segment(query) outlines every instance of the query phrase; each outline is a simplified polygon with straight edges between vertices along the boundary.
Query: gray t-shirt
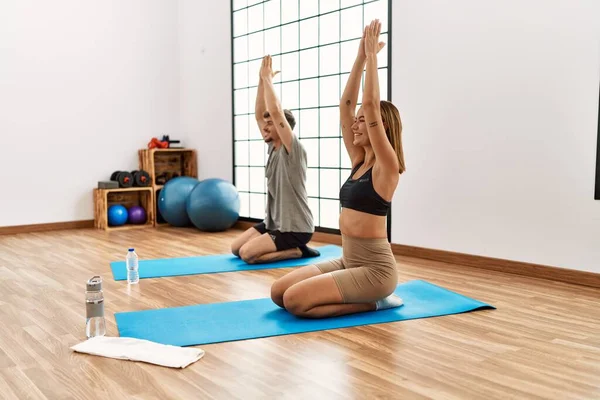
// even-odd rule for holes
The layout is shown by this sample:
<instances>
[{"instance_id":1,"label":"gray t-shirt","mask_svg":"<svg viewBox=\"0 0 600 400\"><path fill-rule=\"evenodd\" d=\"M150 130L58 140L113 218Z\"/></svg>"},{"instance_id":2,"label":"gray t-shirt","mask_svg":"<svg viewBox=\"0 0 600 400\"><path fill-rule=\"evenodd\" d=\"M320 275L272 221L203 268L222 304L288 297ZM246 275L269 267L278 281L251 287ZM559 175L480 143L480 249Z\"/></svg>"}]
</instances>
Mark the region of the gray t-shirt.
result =
<instances>
[{"instance_id":1,"label":"gray t-shirt","mask_svg":"<svg viewBox=\"0 0 600 400\"><path fill-rule=\"evenodd\" d=\"M267 200L265 225L268 230L279 230L283 232L293 232L310 233L314 232L313 216L309 206L306 186L307 166L307 152L296 136L293 136L289 155L283 143L276 151L270 142L268 149L269 156L265 170L265 175L267 179Z\"/></svg>"}]
</instances>

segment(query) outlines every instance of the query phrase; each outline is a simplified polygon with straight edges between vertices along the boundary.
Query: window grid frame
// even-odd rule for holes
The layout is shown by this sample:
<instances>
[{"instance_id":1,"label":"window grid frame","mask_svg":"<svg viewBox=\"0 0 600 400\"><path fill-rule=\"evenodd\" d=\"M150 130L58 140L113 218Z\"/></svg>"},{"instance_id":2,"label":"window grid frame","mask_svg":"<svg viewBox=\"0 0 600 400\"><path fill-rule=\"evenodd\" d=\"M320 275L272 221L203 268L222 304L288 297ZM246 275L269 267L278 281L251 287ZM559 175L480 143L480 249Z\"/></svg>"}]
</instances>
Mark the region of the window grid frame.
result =
<instances>
[{"instance_id":1,"label":"window grid frame","mask_svg":"<svg viewBox=\"0 0 600 400\"><path fill-rule=\"evenodd\" d=\"M594 199L596 200L600 200L600 86L599 89L598 115L598 132L597 139L596 160L595 186Z\"/></svg>"},{"instance_id":2,"label":"window grid frame","mask_svg":"<svg viewBox=\"0 0 600 400\"><path fill-rule=\"evenodd\" d=\"M317 187L318 199L317 201L318 205L317 210L319 223L314 225L321 225L321 176L320 172L321 162L321 147L319 144L317 155L317 165L319 173L317 175ZM315 16L317 23L317 33L318 43L320 42L321 34L321 30L320 15ZM320 138L321 116L321 107L317 107L317 113L318 135ZM317 50L317 59L318 73L320 76L321 70L321 52ZM317 77L317 96L318 102L320 105L321 91L321 86L319 81L319 77ZM300 35L298 35L298 49L300 52ZM320 11L321 0L318 0L317 6ZM299 29L301 22L299 17L298 24ZM298 15L300 18L300 8L298 8ZM320 142L318 138L316 142ZM338 8L339 6L339 0L338 1ZM300 68L299 70L299 76L300 74Z\"/></svg>"},{"instance_id":3,"label":"window grid frame","mask_svg":"<svg viewBox=\"0 0 600 400\"><path fill-rule=\"evenodd\" d=\"M338 9L321 13L321 0L318 1L319 13L300 19L300 0L297 5L298 18L282 24L283 14L280 0L274 0L279 2L279 24L265 28L264 24L265 14L265 4L272 0L265 0L252 5L239 8L234 10L233 5L234 0L230 0L231 34L231 55L232 123L232 170L233 184L236 185L236 167L248 169L248 183L250 183L250 174L251 168L263 168L266 163L266 152L263 153L264 164L260 166L252 165L250 161L250 146L248 146L248 165L236 164L236 143L243 142L251 143L263 140L257 138L251 139L248 133L247 139L236 139L235 117L244 116L248 118L248 132L250 131L251 119L254 112L235 114L235 92L239 90L248 90L259 87L257 85L235 88L235 65L254 62L263 58L247 59L243 61L235 61L235 39L266 31L272 29L279 28L279 52L271 55L281 57L288 54L298 54L298 73L300 77L301 60L300 51L312 50L335 44L339 45L338 61L339 65L338 73L333 74L321 75L320 50L317 55L318 69L318 76L309 77L277 82L280 84L298 82L299 91L300 81L324 78L337 76L340 97L342 92L342 76L350 73L342 71L341 44L357 40L361 38L342 39L342 11L358 7L362 7L362 26L365 26L365 17L364 6L382 0L364 0L357 4L341 8L340 0L338 0ZM320 44L301 49L300 22L315 18L320 22L320 17L338 12L338 40L331 43ZM343 134L338 129L338 136L321 136L321 109L339 107L338 105L301 107L299 98L298 107L293 110L299 114L304 110L317 110L317 123L319 128L317 136L303 137L298 139L317 139L330 138L339 140L338 151L338 167L321 167L320 146L318 146L317 167L308 167L317 170L339 170L339 187L342 183L342 171L349 169L342 166L342 156ZM246 27L249 23L249 8L263 5L263 29L234 36L234 13L246 10ZM386 69L387 75L387 100L392 101L392 0L386 0L387 4L387 30L381 33L387 35L387 61L385 66L379 66L378 70ZM298 23L298 48L292 51L282 52L283 34L282 27ZM318 203L318 218L319 224L315 223L315 232L341 234L340 230L321 226L321 200L331 200L340 202L338 198L321 197L321 177L319 172L317 181L318 196L308 196L309 199L316 199ZM391 241L392 206L387 214L387 230L388 240ZM239 193L262 195L265 202L268 189L265 185L265 192L258 192L250 190L239 190ZM263 219L239 216L240 221L257 222ZM317 87L317 96L320 104L321 82ZM246 40L246 53L250 55L250 41ZM266 45L266 35L263 34L263 50ZM318 23L318 37L320 41L320 23ZM250 82L249 70L247 71L248 85ZM364 87L364 75L360 82ZM356 105L361 105L360 98ZM252 215L250 208L247 212ZM248 107L252 104L248 100ZM251 202L248 198L250 207Z\"/></svg>"},{"instance_id":4,"label":"window grid frame","mask_svg":"<svg viewBox=\"0 0 600 400\"><path fill-rule=\"evenodd\" d=\"M286 80L279 81L273 84L282 85L286 83L291 83L317 79L320 78L329 78L339 76L340 78L340 88L341 86L341 75L350 75L350 72L340 72L336 73L322 75L320 74L308 77ZM295 110L306 109L331 108L334 107L338 108L338 105L326 105L324 106L303 107L294 108ZM258 87L258 85L252 85L250 86L244 86L233 89L235 93L235 91L246 90L253 89ZM385 70L389 67L386 66L379 66L377 71ZM298 51L294 51L286 53L289 54L298 53ZM246 115L245 113L239 113L235 116ZM237 64L245 63L247 61L239 63ZM353 41L358 39L352 39ZM339 64L341 65L341 59ZM255 114L252 111L251 114ZM300 61L298 64L300 65ZM304 51L305 49L301 50ZM340 51L341 54L341 48Z\"/></svg>"},{"instance_id":5,"label":"window grid frame","mask_svg":"<svg viewBox=\"0 0 600 400\"><path fill-rule=\"evenodd\" d=\"M339 7L335 10L322 13L318 13L309 17L301 18L285 23L272 26L255 31L250 32L236 36L233 35L233 29L232 32L232 40L247 36L268 30L293 24L302 22L310 19L317 18L338 12L344 11L352 8L361 7L381 0L367 0L355 5L344 7ZM263 4L263 5L274 0L268 0L261 2L235 10L231 9L232 15L236 12L248 9ZM280 22L282 18L281 6L280 9ZM388 9L388 20L390 15L391 9ZM298 14L300 11L300 4L298 4ZM389 5L393 0L387 0ZM264 20L264 5L263 7L263 22ZM364 11L363 13L363 28L364 26ZM319 10L320 8L320 0L319 1ZM300 0L297 1L300 3Z\"/></svg>"}]
</instances>

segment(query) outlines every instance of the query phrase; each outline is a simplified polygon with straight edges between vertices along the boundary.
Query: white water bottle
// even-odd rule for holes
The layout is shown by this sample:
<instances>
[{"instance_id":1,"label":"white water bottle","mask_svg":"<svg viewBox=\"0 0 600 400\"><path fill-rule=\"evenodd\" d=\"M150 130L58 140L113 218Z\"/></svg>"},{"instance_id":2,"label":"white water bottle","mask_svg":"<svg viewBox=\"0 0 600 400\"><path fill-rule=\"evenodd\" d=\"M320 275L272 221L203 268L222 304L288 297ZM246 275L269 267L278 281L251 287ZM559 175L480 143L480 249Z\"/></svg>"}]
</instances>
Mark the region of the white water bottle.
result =
<instances>
[{"instance_id":1,"label":"white water bottle","mask_svg":"<svg viewBox=\"0 0 600 400\"><path fill-rule=\"evenodd\" d=\"M94 276L93 278L89 279L86 285L86 291L85 295L86 299L86 337L90 338L98 336L104 336L106 332L106 327L104 313L104 299L102 287L102 280L100 276Z\"/></svg>"},{"instance_id":2,"label":"white water bottle","mask_svg":"<svg viewBox=\"0 0 600 400\"><path fill-rule=\"evenodd\" d=\"M139 283L138 257L133 248L129 248L126 258L127 278L128 284L135 284Z\"/></svg>"}]
</instances>

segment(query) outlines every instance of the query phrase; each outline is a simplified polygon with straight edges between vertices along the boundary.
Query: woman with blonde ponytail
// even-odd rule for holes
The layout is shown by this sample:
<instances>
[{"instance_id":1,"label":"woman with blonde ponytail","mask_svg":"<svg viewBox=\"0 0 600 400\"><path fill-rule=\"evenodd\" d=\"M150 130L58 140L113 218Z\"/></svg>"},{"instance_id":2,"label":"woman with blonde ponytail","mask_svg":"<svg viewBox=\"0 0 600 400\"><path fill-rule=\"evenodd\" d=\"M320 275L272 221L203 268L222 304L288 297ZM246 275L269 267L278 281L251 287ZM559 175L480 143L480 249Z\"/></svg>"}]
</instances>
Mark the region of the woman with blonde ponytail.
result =
<instances>
[{"instance_id":1,"label":"woman with blonde ponytail","mask_svg":"<svg viewBox=\"0 0 600 400\"><path fill-rule=\"evenodd\" d=\"M340 200L342 208L340 219L343 253L342 258L300 268L284 276L273 284L271 291L272 301L295 315L308 318L320 318L399 307L403 304L402 299L393 293L397 286L398 280L396 262L387 238L387 214L401 174L406 170L401 140L402 126L398 110L392 103L380 100L377 64L377 54L385 45L378 40L382 25L377 19L365 28L356 59L340 102L340 118L344 142L352 164L352 172L340 190ZM362 105L355 114L361 77L366 65L366 71Z\"/></svg>"}]
</instances>

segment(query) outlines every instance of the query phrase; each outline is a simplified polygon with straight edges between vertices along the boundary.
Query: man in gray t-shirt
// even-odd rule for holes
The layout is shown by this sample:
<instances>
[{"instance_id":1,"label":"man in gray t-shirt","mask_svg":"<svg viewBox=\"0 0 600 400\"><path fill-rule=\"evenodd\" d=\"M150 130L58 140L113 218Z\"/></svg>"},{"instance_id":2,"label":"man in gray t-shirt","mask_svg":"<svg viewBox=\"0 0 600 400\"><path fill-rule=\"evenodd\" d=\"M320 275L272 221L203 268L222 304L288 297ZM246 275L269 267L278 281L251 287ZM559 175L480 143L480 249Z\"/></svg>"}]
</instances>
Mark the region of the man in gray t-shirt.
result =
<instances>
[{"instance_id":1,"label":"man in gray t-shirt","mask_svg":"<svg viewBox=\"0 0 600 400\"><path fill-rule=\"evenodd\" d=\"M313 216L309 206L306 187L307 165L307 156L305 148L293 132L295 125L295 119L291 111L282 109L273 86L272 79L278 72L272 73L271 56L265 56L262 63L255 107L255 116L263 138L268 147L268 159L265 170L267 181L267 206L264 221L247 230L232 243L232 252L249 263L261 263L285 259L319 256L319 252L307 246L314 232Z\"/></svg>"}]
</instances>

